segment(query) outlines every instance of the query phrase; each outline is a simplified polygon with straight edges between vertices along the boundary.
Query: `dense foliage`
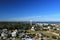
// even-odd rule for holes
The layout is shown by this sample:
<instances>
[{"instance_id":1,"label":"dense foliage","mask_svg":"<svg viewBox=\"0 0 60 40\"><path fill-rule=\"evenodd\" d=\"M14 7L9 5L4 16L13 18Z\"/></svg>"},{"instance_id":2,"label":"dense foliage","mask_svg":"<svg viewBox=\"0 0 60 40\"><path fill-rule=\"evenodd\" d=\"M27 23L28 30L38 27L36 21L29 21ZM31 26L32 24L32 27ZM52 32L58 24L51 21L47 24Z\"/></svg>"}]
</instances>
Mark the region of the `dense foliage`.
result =
<instances>
[{"instance_id":1,"label":"dense foliage","mask_svg":"<svg viewBox=\"0 0 60 40\"><path fill-rule=\"evenodd\" d=\"M31 27L30 23L20 22L0 22L0 29L6 28L9 29L22 29L23 31L23 29L27 30L31 28Z\"/></svg>"}]
</instances>

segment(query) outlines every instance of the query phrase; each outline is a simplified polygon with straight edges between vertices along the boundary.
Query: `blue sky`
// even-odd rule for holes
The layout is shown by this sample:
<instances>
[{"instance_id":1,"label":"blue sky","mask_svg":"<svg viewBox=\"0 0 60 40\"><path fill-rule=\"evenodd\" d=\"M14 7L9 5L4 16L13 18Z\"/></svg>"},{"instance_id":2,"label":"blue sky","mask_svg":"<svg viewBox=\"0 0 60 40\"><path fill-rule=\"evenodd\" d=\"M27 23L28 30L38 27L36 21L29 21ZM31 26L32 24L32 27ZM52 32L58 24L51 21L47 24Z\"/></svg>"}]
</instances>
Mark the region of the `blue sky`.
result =
<instances>
[{"instance_id":1,"label":"blue sky","mask_svg":"<svg viewBox=\"0 0 60 40\"><path fill-rule=\"evenodd\" d=\"M28 21L30 20L35 21L60 21L60 0L0 0L0 21Z\"/></svg>"}]
</instances>

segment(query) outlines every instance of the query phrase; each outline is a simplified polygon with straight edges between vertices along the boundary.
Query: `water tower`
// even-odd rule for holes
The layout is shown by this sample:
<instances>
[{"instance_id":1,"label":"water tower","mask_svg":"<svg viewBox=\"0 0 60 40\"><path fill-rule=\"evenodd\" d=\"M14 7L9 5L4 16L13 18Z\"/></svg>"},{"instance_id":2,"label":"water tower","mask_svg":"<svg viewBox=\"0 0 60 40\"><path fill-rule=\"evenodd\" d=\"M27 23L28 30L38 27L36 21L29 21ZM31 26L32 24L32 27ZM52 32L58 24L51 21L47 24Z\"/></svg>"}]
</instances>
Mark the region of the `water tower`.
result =
<instances>
[{"instance_id":1,"label":"water tower","mask_svg":"<svg viewBox=\"0 0 60 40\"><path fill-rule=\"evenodd\" d=\"M30 20L30 24L32 27L32 20Z\"/></svg>"}]
</instances>

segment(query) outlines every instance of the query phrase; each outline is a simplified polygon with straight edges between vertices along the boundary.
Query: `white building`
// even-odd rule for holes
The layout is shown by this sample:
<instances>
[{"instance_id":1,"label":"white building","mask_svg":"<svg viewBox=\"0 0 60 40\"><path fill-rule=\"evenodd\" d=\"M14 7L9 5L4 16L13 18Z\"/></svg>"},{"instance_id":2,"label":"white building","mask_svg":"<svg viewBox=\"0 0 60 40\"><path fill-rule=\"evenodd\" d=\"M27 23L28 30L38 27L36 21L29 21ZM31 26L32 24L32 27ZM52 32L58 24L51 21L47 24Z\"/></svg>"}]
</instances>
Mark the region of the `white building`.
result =
<instances>
[{"instance_id":1,"label":"white building","mask_svg":"<svg viewBox=\"0 0 60 40\"><path fill-rule=\"evenodd\" d=\"M11 33L12 35L12 37L16 37L17 30L16 30Z\"/></svg>"},{"instance_id":2,"label":"white building","mask_svg":"<svg viewBox=\"0 0 60 40\"><path fill-rule=\"evenodd\" d=\"M34 31L35 31L34 27L32 27L31 30Z\"/></svg>"},{"instance_id":3,"label":"white building","mask_svg":"<svg viewBox=\"0 0 60 40\"><path fill-rule=\"evenodd\" d=\"M46 23L44 23L44 25L49 25Z\"/></svg>"}]
</instances>

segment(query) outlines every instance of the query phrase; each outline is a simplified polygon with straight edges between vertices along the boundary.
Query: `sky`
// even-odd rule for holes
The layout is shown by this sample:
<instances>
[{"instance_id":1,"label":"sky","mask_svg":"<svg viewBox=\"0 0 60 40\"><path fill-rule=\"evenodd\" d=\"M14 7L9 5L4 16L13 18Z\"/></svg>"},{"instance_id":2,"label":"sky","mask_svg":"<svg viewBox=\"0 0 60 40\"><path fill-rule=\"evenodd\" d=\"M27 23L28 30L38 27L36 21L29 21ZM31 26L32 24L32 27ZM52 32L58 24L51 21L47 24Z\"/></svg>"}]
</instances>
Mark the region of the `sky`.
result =
<instances>
[{"instance_id":1,"label":"sky","mask_svg":"<svg viewBox=\"0 0 60 40\"><path fill-rule=\"evenodd\" d=\"M60 0L0 0L0 21L31 21L29 20L36 21L60 21Z\"/></svg>"}]
</instances>

